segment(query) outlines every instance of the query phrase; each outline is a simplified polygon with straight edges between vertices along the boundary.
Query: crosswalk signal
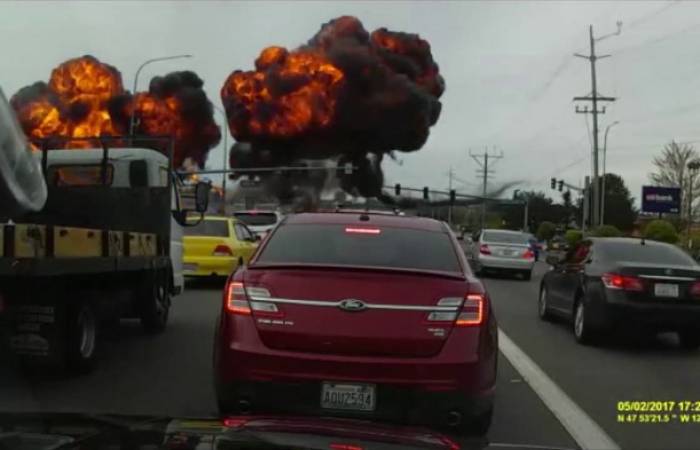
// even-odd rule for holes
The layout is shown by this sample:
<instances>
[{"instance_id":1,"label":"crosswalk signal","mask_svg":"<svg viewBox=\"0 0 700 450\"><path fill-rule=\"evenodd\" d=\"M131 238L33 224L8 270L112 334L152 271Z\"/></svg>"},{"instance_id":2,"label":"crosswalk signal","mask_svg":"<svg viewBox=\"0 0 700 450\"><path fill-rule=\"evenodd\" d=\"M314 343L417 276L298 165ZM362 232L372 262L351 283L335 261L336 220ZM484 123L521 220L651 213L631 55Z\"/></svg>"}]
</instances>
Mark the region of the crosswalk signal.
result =
<instances>
[{"instance_id":1,"label":"crosswalk signal","mask_svg":"<svg viewBox=\"0 0 700 450\"><path fill-rule=\"evenodd\" d=\"M456 191L454 190L450 190L450 194L449 192L450 198L450 203L454 203L456 199Z\"/></svg>"},{"instance_id":2,"label":"crosswalk signal","mask_svg":"<svg viewBox=\"0 0 700 450\"><path fill-rule=\"evenodd\" d=\"M429 198L429 189L428 187L424 187L423 190L423 198L424 200L428 200Z\"/></svg>"},{"instance_id":3,"label":"crosswalk signal","mask_svg":"<svg viewBox=\"0 0 700 450\"><path fill-rule=\"evenodd\" d=\"M555 189L556 188L556 184L557 180L555 178L551 178L551 189Z\"/></svg>"},{"instance_id":4,"label":"crosswalk signal","mask_svg":"<svg viewBox=\"0 0 700 450\"><path fill-rule=\"evenodd\" d=\"M558 184L558 188L559 192L562 192L563 190L564 181L563 180L559 180Z\"/></svg>"},{"instance_id":5,"label":"crosswalk signal","mask_svg":"<svg viewBox=\"0 0 700 450\"><path fill-rule=\"evenodd\" d=\"M395 183L395 194L396 196L400 196L401 194L401 186L398 182L396 185Z\"/></svg>"}]
</instances>

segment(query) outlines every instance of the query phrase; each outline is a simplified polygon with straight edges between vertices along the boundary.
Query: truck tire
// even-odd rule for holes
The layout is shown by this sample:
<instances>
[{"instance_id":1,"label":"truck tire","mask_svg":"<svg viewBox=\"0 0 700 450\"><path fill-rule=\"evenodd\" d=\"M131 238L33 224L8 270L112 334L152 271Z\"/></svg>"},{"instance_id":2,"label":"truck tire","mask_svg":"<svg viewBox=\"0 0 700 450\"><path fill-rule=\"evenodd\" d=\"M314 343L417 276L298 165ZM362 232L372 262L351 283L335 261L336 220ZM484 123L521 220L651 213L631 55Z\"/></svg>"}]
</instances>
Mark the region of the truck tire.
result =
<instances>
[{"instance_id":1,"label":"truck tire","mask_svg":"<svg viewBox=\"0 0 700 450\"><path fill-rule=\"evenodd\" d=\"M98 318L90 302L86 301L79 301L69 307L67 321L66 348L65 346L66 365L69 372L77 374L85 374L90 372L94 369L96 360L97 350Z\"/></svg>"},{"instance_id":2,"label":"truck tire","mask_svg":"<svg viewBox=\"0 0 700 450\"><path fill-rule=\"evenodd\" d=\"M142 289L139 308L141 324L146 331L150 333L161 333L166 327L169 315L171 300L169 277L166 271L159 271L155 275L145 277L144 285Z\"/></svg>"}]
</instances>

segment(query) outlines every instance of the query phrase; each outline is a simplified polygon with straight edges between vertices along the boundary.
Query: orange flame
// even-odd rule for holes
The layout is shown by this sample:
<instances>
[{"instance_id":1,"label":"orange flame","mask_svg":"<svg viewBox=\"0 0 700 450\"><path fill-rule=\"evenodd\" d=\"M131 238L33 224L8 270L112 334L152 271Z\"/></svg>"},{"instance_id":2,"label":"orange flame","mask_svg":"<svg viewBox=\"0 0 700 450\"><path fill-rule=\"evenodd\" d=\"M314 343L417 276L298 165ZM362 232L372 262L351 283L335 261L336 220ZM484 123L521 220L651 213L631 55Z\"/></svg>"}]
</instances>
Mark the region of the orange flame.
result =
<instances>
[{"instance_id":1,"label":"orange flame","mask_svg":"<svg viewBox=\"0 0 700 450\"><path fill-rule=\"evenodd\" d=\"M178 168L188 156L201 165L206 159L206 152L220 140L219 129L206 107L210 103L201 89L202 82L193 72L177 72L164 78L182 76L186 85L168 84L170 91L136 93L133 97L123 88L121 75L117 69L87 55L66 61L53 70L48 84L40 82L22 89L12 98L11 103L25 132L30 139L36 140L53 137L73 138L86 138L106 136L123 136L128 133L131 113L139 120L135 135L137 144L139 136L171 136L175 139L174 164ZM92 140L69 140L52 143L63 148L90 148L100 145ZM160 143L143 141L142 145L166 152L168 148ZM178 95L185 90L187 95Z\"/></svg>"},{"instance_id":2,"label":"orange flame","mask_svg":"<svg viewBox=\"0 0 700 450\"><path fill-rule=\"evenodd\" d=\"M251 120L239 120L229 113L229 125L237 138L243 139L251 135L268 135L272 137L293 137L314 128L323 128L329 124L334 114L338 89L344 77L342 72L319 53L308 49L304 49L290 52L281 47L268 47L262 51L255 63L256 71L235 71L229 76L221 90L223 101L234 101L245 110L244 115ZM266 110L271 112L265 115Z\"/></svg>"}]
</instances>

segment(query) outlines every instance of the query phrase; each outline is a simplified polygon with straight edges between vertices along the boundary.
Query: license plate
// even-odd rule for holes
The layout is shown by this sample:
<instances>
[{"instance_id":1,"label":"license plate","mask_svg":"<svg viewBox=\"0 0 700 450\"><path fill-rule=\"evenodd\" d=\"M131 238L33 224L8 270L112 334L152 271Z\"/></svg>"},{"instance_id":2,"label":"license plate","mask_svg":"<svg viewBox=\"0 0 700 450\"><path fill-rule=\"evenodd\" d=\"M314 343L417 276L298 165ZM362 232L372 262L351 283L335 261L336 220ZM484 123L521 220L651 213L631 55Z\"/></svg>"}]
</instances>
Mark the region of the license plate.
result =
<instances>
[{"instance_id":1,"label":"license plate","mask_svg":"<svg viewBox=\"0 0 700 450\"><path fill-rule=\"evenodd\" d=\"M679 297L679 288L677 284L667 284L657 283L654 287L655 296L660 297L670 297L675 298Z\"/></svg>"},{"instance_id":2,"label":"license plate","mask_svg":"<svg viewBox=\"0 0 700 450\"><path fill-rule=\"evenodd\" d=\"M375 407L375 386L363 384L353 384L325 382L322 384L321 401L321 407L327 409L335 409L365 411L374 411Z\"/></svg>"},{"instance_id":3,"label":"license plate","mask_svg":"<svg viewBox=\"0 0 700 450\"><path fill-rule=\"evenodd\" d=\"M183 265L183 270L188 271L197 271L198 265L194 263L186 263L184 264Z\"/></svg>"},{"instance_id":4,"label":"license plate","mask_svg":"<svg viewBox=\"0 0 700 450\"><path fill-rule=\"evenodd\" d=\"M515 253L515 251L511 250L503 250L502 253L503 256L513 256Z\"/></svg>"}]
</instances>

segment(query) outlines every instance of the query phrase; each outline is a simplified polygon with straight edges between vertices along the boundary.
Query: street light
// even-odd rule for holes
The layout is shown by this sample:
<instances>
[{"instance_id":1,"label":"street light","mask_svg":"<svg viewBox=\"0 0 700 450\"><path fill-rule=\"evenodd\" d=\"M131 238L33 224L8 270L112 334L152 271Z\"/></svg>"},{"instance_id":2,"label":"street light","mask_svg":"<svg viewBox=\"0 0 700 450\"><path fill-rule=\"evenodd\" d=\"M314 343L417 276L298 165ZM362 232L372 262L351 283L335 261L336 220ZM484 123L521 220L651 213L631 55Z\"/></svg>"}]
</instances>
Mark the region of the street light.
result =
<instances>
[{"instance_id":1,"label":"street light","mask_svg":"<svg viewBox=\"0 0 700 450\"><path fill-rule=\"evenodd\" d=\"M222 169L226 170L228 163L228 147L227 140L229 132L228 128L227 115L223 109L215 105L213 105L216 110L222 115L223 119L223 164ZM226 215L226 185L228 174L224 172L222 180L223 200L223 215Z\"/></svg>"},{"instance_id":2,"label":"street light","mask_svg":"<svg viewBox=\"0 0 700 450\"><path fill-rule=\"evenodd\" d=\"M605 204L606 190L606 163L607 145L607 141L608 133L611 128L619 123L619 121L614 121L606 127L604 137L603 156L602 179L602 195L601 202L600 221L600 225L604 225Z\"/></svg>"},{"instance_id":3,"label":"street light","mask_svg":"<svg viewBox=\"0 0 700 450\"><path fill-rule=\"evenodd\" d=\"M137 88L138 82L138 78L141 71L145 66L154 62L164 61L169 60L186 58L190 58L193 56L189 54L185 54L181 55L177 55L162 57L154 58L147 60L140 65L135 74L133 86L132 95L136 95ZM130 119L129 135L133 141L135 125L135 109L132 105Z\"/></svg>"}]
</instances>

